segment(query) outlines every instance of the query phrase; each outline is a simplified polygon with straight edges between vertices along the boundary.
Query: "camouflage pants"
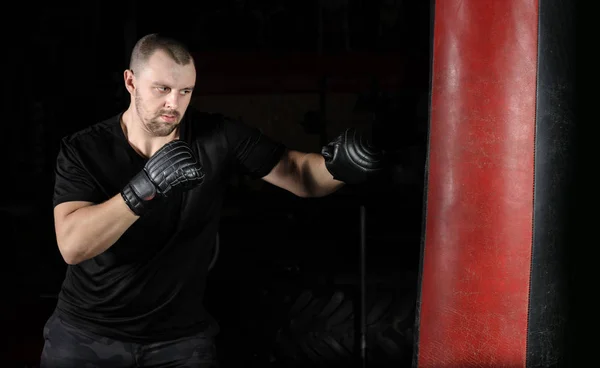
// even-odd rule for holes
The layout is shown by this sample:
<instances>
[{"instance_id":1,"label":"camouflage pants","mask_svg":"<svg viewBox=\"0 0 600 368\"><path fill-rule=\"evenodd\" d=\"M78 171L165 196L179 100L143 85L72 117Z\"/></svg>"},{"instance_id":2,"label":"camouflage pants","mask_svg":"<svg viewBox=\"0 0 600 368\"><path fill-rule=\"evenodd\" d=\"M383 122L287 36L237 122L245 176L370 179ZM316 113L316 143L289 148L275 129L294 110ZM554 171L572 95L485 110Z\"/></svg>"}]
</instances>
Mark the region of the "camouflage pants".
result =
<instances>
[{"instance_id":1,"label":"camouflage pants","mask_svg":"<svg viewBox=\"0 0 600 368\"><path fill-rule=\"evenodd\" d=\"M41 357L40 368L69 368L73 367L84 368L102 368L167 367L214 368L218 366L213 338L200 335L178 340L147 344L125 343L78 330L62 321L59 317L53 314L46 323L43 332L45 342Z\"/></svg>"}]
</instances>

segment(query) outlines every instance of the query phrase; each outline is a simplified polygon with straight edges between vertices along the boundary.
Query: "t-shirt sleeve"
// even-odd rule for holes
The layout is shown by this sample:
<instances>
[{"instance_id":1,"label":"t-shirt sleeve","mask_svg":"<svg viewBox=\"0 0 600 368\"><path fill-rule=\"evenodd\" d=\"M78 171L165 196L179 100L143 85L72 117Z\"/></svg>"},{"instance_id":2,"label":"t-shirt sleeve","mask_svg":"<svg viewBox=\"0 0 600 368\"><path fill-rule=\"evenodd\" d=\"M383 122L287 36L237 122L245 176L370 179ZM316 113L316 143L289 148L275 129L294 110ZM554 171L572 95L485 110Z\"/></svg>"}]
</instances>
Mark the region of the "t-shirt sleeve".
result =
<instances>
[{"instance_id":1,"label":"t-shirt sleeve","mask_svg":"<svg viewBox=\"0 0 600 368\"><path fill-rule=\"evenodd\" d=\"M230 119L225 119L224 128L230 152L234 161L244 174L256 179L266 176L275 166L278 163L286 149L284 144L273 139L264 134L260 129L246 124L238 120Z\"/></svg>"},{"instance_id":2,"label":"t-shirt sleeve","mask_svg":"<svg viewBox=\"0 0 600 368\"><path fill-rule=\"evenodd\" d=\"M53 196L53 207L61 203L71 201L86 201L95 203L99 203L103 197L91 175L85 168L81 161L81 158L76 149L69 142L67 138L63 138L60 143L60 146L56 161L54 191Z\"/></svg>"}]
</instances>

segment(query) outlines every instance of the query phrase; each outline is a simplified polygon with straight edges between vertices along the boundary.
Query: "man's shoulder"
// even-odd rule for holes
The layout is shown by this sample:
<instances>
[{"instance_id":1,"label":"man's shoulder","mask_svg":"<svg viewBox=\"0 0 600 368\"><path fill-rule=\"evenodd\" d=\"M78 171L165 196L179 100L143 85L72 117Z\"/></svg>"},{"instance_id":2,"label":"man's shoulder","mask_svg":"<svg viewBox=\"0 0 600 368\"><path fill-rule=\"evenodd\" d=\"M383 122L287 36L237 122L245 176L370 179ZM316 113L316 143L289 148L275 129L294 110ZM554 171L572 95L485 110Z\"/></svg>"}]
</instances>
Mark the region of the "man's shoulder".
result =
<instances>
[{"instance_id":1,"label":"man's shoulder","mask_svg":"<svg viewBox=\"0 0 600 368\"><path fill-rule=\"evenodd\" d=\"M120 113L116 115L112 116L70 133L62 137L63 142L72 145L84 145L93 143L94 141L110 139L115 138L119 124Z\"/></svg>"},{"instance_id":2,"label":"man's shoulder","mask_svg":"<svg viewBox=\"0 0 600 368\"><path fill-rule=\"evenodd\" d=\"M185 115L185 120L195 126L203 127L210 126L217 126L235 120L231 117L219 112L215 112L206 110L201 110L194 108L188 108Z\"/></svg>"},{"instance_id":3,"label":"man's shoulder","mask_svg":"<svg viewBox=\"0 0 600 368\"><path fill-rule=\"evenodd\" d=\"M186 112L183 122L183 131L193 139L205 138L210 137L214 138L220 136L225 136L228 124L237 123L237 120L220 112L216 112L194 109L196 108L189 108Z\"/></svg>"}]
</instances>

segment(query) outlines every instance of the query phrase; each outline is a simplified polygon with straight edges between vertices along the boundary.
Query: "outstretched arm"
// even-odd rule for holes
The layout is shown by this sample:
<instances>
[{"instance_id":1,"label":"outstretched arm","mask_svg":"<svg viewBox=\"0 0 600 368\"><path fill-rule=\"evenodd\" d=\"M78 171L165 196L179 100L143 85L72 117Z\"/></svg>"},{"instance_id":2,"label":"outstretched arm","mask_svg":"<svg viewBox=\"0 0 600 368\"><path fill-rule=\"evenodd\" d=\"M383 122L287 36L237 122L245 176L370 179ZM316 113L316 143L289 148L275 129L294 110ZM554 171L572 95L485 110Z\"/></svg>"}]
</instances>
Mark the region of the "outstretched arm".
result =
<instances>
[{"instance_id":1,"label":"outstretched arm","mask_svg":"<svg viewBox=\"0 0 600 368\"><path fill-rule=\"evenodd\" d=\"M321 154L311 153L305 153L293 150L288 150L283 155L279 162L263 180L288 191L300 197L321 197L333 193L344 185L344 183L333 178L333 177L326 167L324 158Z\"/></svg>"},{"instance_id":2,"label":"outstretched arm","mask_svg":"<svg viewBox=\"0 0 600 368\"><path fill-rule=\"evenodd\" d=\"M385 166L385 162L383 152L373 146L367 137L354 129L347 129L334 140L323 148L320 154L314 153L304 153L292 150L286 151L279 162L268 175L262 179L301 197L320 197L333 193L345 184L360 184L381 173Z\"/></svg>"}]
</instances>

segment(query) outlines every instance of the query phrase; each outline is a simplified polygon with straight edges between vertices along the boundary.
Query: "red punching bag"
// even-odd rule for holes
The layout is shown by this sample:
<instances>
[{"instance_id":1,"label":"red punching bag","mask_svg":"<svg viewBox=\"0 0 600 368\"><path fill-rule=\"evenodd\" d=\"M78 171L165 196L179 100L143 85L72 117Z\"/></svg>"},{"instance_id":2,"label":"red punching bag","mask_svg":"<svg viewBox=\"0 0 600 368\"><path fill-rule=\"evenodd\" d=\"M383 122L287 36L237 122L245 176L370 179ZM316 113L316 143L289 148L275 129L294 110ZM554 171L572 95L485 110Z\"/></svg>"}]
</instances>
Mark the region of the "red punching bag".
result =
<instances>
[{"instance_id":1,"label":"red punching bag","mask_svg":"<svg viewBox=\"0 0 600 368\"><path fill-rule=\"evenodd\" d=\"M564 263L567 250L566 209L570 188L569 164L573 157L573 137L574 41L573 2L564 0L436 0L432 9L432 51L429 140L424 230L414 366L419 368L520 367L555 367L564 363L565 332L568 316L566 305L567 289Z\"/></svg>"}]
</instances>

